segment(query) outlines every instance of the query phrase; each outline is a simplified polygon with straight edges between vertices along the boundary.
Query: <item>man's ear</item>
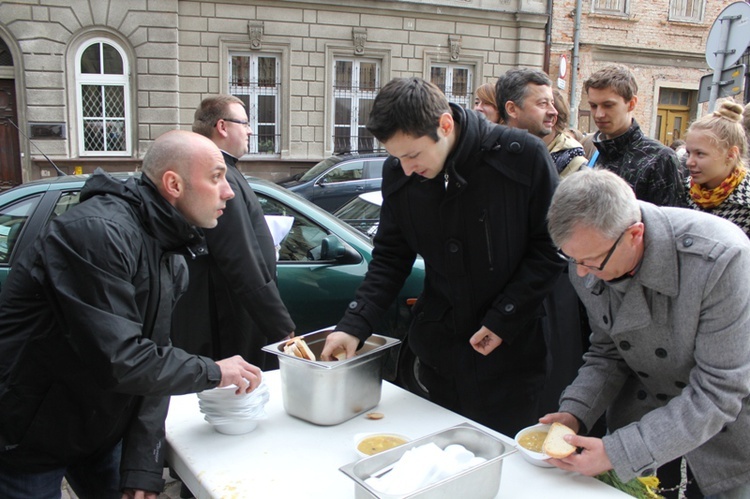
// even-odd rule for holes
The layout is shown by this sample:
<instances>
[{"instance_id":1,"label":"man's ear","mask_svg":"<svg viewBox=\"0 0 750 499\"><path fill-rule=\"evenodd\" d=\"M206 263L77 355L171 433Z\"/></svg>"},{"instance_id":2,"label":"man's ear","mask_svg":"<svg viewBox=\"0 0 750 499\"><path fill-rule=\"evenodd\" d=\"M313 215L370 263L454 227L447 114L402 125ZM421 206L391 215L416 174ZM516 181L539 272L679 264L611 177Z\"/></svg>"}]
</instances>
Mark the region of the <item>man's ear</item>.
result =
<instances>
[{"instance_id":1,"label":"man's ear","mask_svg":"<svg viewBox=\"0 0 750 499\"><path fill-rule=\"evenodd\" d=\"M184 181L178 173L172 170L167 170L162 176L161 182L164 194L168 201L179 198L183 195L185 188Z\"/></svg>"},{"instance_id":2,"label":"man's ear","mask_svg":"<svg viewBox=\"0 0 750 499\"><path fill-rule=\"evenodd\" d=\"M505 106L506 115L508 116L508 120L513 119L517 119L519 113L518 112L518 106L512 101L506 101Z\"/></svg>"},{"instance_id":3,"label":"man's ear","mask_svg":"<svg viewBox=\"0 0 750 499\"><path fill-rule=\"evenodd\" d=\"M635 94L627 104L628 106L628 112L633 112L636 106L638 101L638 98Z\"/></svg>"},{"instance_id":4,"label":"man's ear","mask_svg":"<svg viewBox=\"0 0 750 499\"><path fill-rule=\"evenodd\" d=\"M439 128L445 136L449 135L453 132L455 125L452 114L445 111L440 117L439 124Z\"/></svg>"}]
</instances>

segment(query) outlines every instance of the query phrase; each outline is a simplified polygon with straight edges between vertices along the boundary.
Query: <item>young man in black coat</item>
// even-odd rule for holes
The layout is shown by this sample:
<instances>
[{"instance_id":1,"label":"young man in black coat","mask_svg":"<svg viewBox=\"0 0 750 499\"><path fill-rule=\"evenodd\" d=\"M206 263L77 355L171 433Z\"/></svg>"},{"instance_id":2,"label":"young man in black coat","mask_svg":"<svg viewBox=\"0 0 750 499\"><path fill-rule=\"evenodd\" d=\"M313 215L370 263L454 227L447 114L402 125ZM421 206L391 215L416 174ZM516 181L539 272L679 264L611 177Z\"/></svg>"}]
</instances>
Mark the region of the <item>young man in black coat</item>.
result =
<instances>
[{"instance_id":1,"label":"young man in black coat","mask_svg":"<svg viewBox=\"0 0 750 499\"><path fill-rule=\"evenodd\" d=\"M382 88L374 103L367 127L391 154L384 165L382 190L384 199L369 272L335 331L327 338L323 359L343 349L350 358L360 342L366 339L403 284L418 253L426 260L425 289L415 305L408 343L423 366L420 375L434 402L509 435L536 421L538 401L545 377L545 345L540 326L541 304L563 267L547 232L545 215L558 179L543 142L523 131L510 129L478 118L477 114L449 103L436 86L418 78L394 79Z\"/></svg>"}]
</instances>

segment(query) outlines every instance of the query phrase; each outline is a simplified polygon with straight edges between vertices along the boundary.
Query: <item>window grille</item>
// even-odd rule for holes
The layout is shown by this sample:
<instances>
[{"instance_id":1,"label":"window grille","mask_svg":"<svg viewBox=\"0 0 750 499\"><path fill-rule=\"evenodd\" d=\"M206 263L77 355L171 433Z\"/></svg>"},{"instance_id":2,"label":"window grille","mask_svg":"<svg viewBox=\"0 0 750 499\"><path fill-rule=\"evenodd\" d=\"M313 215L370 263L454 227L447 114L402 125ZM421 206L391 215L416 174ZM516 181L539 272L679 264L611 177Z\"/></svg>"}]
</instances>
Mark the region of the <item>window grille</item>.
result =
<instances>
[{"instance_id":1,"label":"window grille","mask_svg":"<svg viewBox=\"0 0 750 499\"><path fill-rule=\"evenodd\" d=\"M107 40L96 39L83 46L76 60L76 69L79 127L79 147L81 155L126 155L130 153L130 117L128 101L129 87L127 61L121 49L112 42Z\"/></svg>"},{"instance_id":2,"label":"window grille","mask_svg":"<svg viewBox=\"0 0 750 499\"><path fill-rule=\"evenodd\" d=\"M468 109L473 103L473 72L471 68L465 66L449 65L441 65L433 64L431 67L430 81L440 88L447 97L449 101Z\"/></svg>"},{"instance_id":3,"label":"window grille","mask_svg":"<svg viewBox=\"0 0 750 499\"><path fill-rule=\"evenodd\" d=\"M246 107L252 133L249 138L248 154L275 155L280 153L280 103L279 98L281 86L280 77L280 62L277 56L270 55L243 53L229 53L229 93L241 99Z\"/></svg>"},{"instance_id":4,"label":"window grille","mask_svg":"<svg viewBox=\"0 0 750 499\"><path fill-rule=\"evenodd\" d=\"M375 97L380 88L380 65L378 61L359 59L337 59L334 64L333 115L333 150L335 154L351 152L371 152L380 147L374 136L365 128L369 117Z\"/></svg>"}]
</instances>

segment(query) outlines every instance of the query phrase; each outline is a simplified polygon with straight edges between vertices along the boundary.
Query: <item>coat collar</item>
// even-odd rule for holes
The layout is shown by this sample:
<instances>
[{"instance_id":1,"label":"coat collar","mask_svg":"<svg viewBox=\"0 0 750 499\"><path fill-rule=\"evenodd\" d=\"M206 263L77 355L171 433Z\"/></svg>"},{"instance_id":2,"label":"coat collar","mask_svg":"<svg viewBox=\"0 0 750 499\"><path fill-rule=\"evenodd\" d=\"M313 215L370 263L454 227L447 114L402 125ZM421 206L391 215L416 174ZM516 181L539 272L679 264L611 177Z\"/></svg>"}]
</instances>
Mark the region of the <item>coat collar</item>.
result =
<instances>
[{"instance_id":1,"label":"coat collar","mask_svg":"<svg viewBox=\"0 0 750 499\"><path fill-rule=\"evenodd\" d=\"M679 292L679 270L674 230L666 214L658 207L647 202L639 201L645 230L644 239L644 254L640 268L633 278L642 286L671 297L677 296Z\"/></svg>"},{"instance_id":2,"label":"coat collar","mask_svg":"<svg viewBox=\"0 0 750 499\"><path fill-rule=\"evenodd\" d=\"M633 143L641 139L643 135L641 128L635 119L633 119L631 125L626 132L619 136L609 139L603 139L601 132L597 132L592 141L602 156L608 158L618 158L622 156L624 152L632 148Z\"/></svg>"}]
</instances>

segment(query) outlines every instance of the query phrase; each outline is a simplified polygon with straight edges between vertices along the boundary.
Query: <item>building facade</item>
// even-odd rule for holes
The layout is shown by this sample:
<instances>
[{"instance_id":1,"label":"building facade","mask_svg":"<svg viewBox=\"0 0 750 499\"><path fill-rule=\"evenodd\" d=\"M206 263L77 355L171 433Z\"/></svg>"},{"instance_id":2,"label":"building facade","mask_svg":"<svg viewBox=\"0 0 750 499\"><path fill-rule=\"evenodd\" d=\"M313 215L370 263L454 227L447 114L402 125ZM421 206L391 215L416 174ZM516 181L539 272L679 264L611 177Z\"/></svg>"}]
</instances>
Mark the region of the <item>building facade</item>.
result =
<instances>
[{"instance_id":1,"label":"building facade","mask_svg":"<svg viewBox=\"0 0 750 499\"><path fill-rule=\"evenodd\" d=\"M698 104L700 79L713 73L706 60L706 42L710 30L721 11L737 0L555 0L553 4L549 72L564 90L572 104L573 125L585 133L596 131L583 90L583 83L594 72L607 65L615 63L629 66L635 74L639 87L639 100L634 116L646 134L668 144L677 139L684 139L684 134L690 122L707 111L707 104ZM746 96L741 93L735 99L743 103Z\"/></svg>"},{"instance_id":2,"label":"building facade","mask_svg":"<svg viewBox=\"0 0 750 499\"><path fill-rule=\"evenodd\" d=\"M471 106L474 89L481 83L492 82L508 68L522 66L542 68L545 56L549 4L548 0L353 0L349 1L233 0L214 1L180 0L70 0L12 0L0 2L0 170L4 187L57 173L92 172L97 166L112 171L134 170L155 137L174 128L190 129L195 108L205 96L231 92L245 101L253 129L249 154L239 163L245 172L268 178L283 176L337 152L377 150L378 145L365 129L368 112L378 89L393 77L419 76L437 83L452 101Z\"/></svg>"}]
</instances>

